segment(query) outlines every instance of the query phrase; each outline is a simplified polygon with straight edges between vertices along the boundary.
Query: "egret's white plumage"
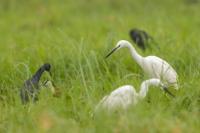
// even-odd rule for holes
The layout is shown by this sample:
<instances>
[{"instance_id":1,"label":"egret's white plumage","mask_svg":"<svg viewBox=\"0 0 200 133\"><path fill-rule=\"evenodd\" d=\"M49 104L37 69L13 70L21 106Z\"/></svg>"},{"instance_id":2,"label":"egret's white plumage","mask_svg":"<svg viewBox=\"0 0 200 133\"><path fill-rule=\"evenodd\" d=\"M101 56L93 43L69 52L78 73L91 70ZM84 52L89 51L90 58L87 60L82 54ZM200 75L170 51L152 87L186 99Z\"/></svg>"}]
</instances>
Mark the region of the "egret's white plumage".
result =
<instances>
[{"instance_id":1,"label":"egret's white plumage","mask_svg":"<svg viewBox=\"0 0 200 133\"><path fill-rule=\"evenodd\" d=\"M115 51L121 48L123 48L125 47L129 49L131 54L133 58L139 65L147 75L151 78L157 78L161 79L161 81L167 86L165 87L174 86L175 89L178 89L178 76L176 72L172 67L171 65L170 65L164 60L156 56L151 56L143 57L137 53L137 52L133 46L132 47L131 43L125 40L122 40L118 42L116 46L106 57L108 57Z\"/></svg>"},{"instance_id":2,"label":"egret's white plumage","mask_svg":"<svg viewBox=\"0 0 200 133\"><path fill-rule=\"evenodd\" d=\"M119 109L127 109L130 105L134 105L138 103L139 100L144 98L146 95L148 91L149 86L153 85L156 86L160 86L164 85L160 82L160 79L150 79L142 82L139 93L137 93L134 87L130 85L125 85L118 88L112 92L108 95L104 97L103 98L96 107L96 111L103 109L109 111L109 112L112 111ZM161 86L160 88L162 89Z\"/></svg>"}]
</instances>

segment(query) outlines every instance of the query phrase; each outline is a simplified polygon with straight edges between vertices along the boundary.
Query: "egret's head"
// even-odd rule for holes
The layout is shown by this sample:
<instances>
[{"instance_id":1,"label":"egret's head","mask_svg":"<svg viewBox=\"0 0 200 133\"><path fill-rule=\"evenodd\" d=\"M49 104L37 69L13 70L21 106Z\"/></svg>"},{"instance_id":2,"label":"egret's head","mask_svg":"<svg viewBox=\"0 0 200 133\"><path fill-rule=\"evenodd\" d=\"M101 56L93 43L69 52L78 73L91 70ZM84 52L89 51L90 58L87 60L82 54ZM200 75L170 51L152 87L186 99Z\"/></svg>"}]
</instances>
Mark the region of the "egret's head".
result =
<instances>
[{"instance_id":1,"label":"egret's head","mask_svg":"<svg viewBox=\"0 0 200 133\"><path fill-rule=\"evenodd\" d=\"M106 58L108 58L111 54L120 49L125 47L129 47L131 45L128 41L124 40L120 40L119 42L118 40L117 46L116 44L115 48L112 49L109 53L110 54L107 54Z\"/></svg>"},{"instance_id":2,"label":"egret's head","mask_svg":"<svg viewBox=\"0 0 200 133\"><path fill-rule=\"evenodd\" d=\"M174 94L171 93L166 86L167 85L164 85L160 79L149 79L151 80L147 80L146 82L148 85L159 86L160 86L160 88L166 92L166 93L172 97L175 97Z\"/></svg>"}]
</instances>

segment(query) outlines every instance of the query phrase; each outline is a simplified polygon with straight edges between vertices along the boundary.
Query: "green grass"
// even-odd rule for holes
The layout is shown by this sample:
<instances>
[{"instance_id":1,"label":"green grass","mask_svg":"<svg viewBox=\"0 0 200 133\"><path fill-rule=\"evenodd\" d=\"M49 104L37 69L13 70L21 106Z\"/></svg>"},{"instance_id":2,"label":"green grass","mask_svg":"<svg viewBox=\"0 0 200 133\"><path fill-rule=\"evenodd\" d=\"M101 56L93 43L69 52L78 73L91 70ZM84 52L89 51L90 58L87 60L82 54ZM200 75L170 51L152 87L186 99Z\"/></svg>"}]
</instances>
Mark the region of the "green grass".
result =
<instances>
[{"instance_id":1,"label":"green grass","mask_svg":"<svg viewBox=\"0 0 200 133\"><path fill-rule=\"evenodd\" d=\"M0 5L0 104L0 133L11 132L25 132L84 132L88 133L92 132L131 132L163 132L178 133L185 132L196 133L200 131L200 59L199 57L200 47L199 37L200 31L200 3L188 4L187 0L157 0L153 1L139 0L84 0L68 1L60 0L1 0ZM155 38L160 48L159 50L155 48L144 52L136 47L139 53L144 56L153 54L165 59L176 69L179 75L180 89L176 94L176 99L170 99L164 95L162 91L157 88L150 89L147 97L137 105L124 112L115 113L111 116L102 113L92 118L91 114L96 105L101 98L119 86L126 84L133 84L138 91L141 82L147 78L143 73L139 66L132 60L130 55L126 49L120 50L107 60L104 59L107 52L114 47L117 41L121 39L125 39L131 41L128 35L128 31L135 27L144 29ZM53 79L55 83L62 91L62 98L53 98L51 94L48 90L42 90L40 97L40 101L25 108L21 104L19 96L19 90L25 80L33 74L39 66L46 62L52 63ZM50 77L46 74L42 77L42 81Z\"/></svg>"}]
</instances>

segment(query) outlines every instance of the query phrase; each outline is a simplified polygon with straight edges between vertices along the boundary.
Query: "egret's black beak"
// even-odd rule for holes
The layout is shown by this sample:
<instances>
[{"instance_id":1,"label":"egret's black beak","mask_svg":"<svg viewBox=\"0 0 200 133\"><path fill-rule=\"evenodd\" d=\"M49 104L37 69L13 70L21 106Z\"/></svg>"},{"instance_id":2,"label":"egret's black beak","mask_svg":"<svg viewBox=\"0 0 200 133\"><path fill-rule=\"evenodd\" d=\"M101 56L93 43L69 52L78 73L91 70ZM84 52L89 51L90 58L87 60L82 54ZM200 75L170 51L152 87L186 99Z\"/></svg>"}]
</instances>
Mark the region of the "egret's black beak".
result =
<instances>
[{"instance_id":1,"label":"egret's black beak","mask_svg":"<svg viewBox=\"0 0 200 133\"><path fill-rule=\"evenodd\" d=\"M106 54L108 55L104 58L107 58L119 48L121 46L119 46L114 48L108 53L110 54Z\"/></svg>"},{"instance_id":2,"label":"egret's black beak","mask_svg":"<svg viewBox=\"0 0 200 133\"><path fill-rule=\"evenodd\" d=\"M163 87L163 90L172 97L175 98L175 95L174 95L169 91L167 87Z\"/></svg>"}]
</instances>

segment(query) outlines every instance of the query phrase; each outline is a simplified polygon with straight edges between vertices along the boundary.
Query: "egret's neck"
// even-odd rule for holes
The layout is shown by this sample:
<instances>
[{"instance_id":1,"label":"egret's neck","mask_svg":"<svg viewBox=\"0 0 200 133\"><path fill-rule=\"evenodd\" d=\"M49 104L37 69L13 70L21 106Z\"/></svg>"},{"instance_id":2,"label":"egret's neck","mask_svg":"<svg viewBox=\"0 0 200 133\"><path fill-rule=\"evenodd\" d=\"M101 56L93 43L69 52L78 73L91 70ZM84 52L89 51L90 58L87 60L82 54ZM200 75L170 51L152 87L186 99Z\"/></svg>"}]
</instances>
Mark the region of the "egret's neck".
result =
<instances>
[{"instance_id":1,"label":"egret's neck","mask_svg":"<svg viewBox=\"0 0 200 133\"><path fill-rule=\"evenodd\" d=\"M142 61L143 57L137 53L137 52L134 47L130 44L128 47L134 60L141 66L142 66Z\"/></svg>"},{"instance_id":2,"label":"egret's neck","mask_svg":"<svg viewBox=\"0 0 200 133\"><path fill-rule=\"evenodd\" d=\"M143 82L141 85L140 92L139 91L139 96L140 98L144 98L146 95L148 91L149 85L147 82Z\"/></svg>"},{"instance_id":3,"label":"egret's neck","mask_svg":"<svg viewBox=\"0 0 200 133\"><path fill-rule=\"evenodd\" d=\"M158 86L163 84L160 82L160 79L148 79L150 80L146 80L142 82L139 94L140 98L144 98L147 94L148 90L150 86Z\"/></svg>"}]
</instances>

